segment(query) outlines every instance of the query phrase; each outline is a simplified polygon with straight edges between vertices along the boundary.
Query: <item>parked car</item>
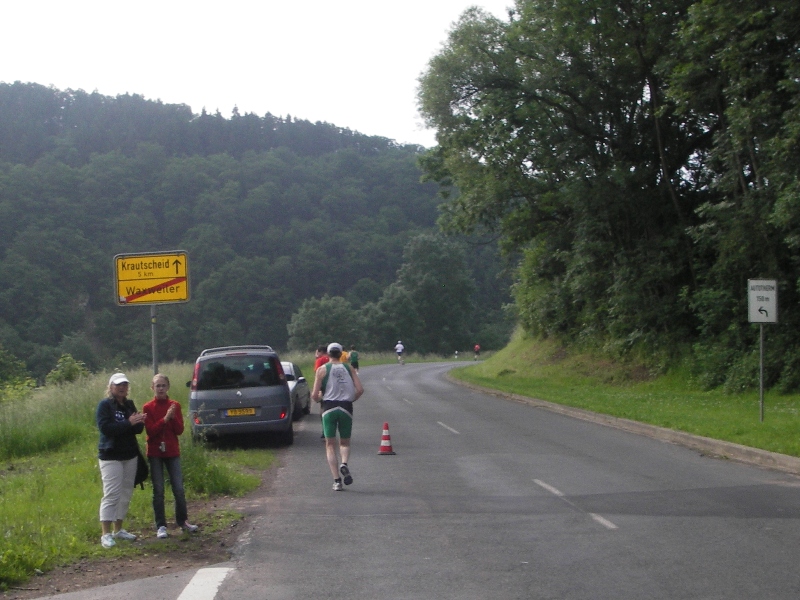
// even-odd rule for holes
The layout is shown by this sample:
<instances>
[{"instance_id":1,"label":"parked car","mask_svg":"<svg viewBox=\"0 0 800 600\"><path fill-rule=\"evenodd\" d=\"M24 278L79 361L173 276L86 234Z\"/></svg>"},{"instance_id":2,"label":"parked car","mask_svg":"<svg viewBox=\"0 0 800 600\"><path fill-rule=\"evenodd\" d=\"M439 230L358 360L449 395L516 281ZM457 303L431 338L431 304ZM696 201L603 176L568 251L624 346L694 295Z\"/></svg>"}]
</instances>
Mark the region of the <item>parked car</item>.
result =
<instances>
[{"instance_id":1,"label":"parked car","mask_svg":"<svg viewBox=\"0 0 800 600\"><path fill-rule=\"evenodd\" d=\"M293 414L297 420L303 415L311 414L311 407L310 389L306 379L303 375L300 368L297 364L290 362L281 362L288 383L293 403Z\"/></svg>"},{"instance_id":2,"label":"parked car","mask_svg":"<svg viewBox=\"0 0 800 600\"><path fill-rule=\"evenodd\" d=\"M277 353L270 346L260 345L222 347L203 350L196 360L192 379L189 383L189 415L193 437L215 438L240 434L267 434L276 435L286 444L293 444L293 402L287 379Z\"/></svg>"}]
</instances>

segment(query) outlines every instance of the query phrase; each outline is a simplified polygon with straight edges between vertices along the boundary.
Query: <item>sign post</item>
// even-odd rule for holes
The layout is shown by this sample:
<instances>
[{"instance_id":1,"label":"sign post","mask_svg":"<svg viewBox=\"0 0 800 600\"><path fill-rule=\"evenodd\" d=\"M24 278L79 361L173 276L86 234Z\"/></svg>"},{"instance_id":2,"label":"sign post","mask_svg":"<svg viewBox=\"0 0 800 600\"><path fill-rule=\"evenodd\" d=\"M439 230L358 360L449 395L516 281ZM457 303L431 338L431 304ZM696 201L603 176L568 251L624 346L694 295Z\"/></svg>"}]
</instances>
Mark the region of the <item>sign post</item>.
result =
<instances>
[{"instance_id":1,"label":"sign post","mask_svg":"<svg viewBox=\"0 0 800 600\"><path fill-rule=\"evenodd\" d=\"M134 254L121 254L114 256L116 301L119 306L150 305L153 364L154 374L158 372L158 362L156 328L156 305L185 302L189 301L188 256L186 251L175 251Z\"/></svg>"},{"instance_id":2,"label":"sign post","mask_svg":"<svg viewBox=\"0 0 800 600\"><path fill-rule=\"evenodd\" d=\"M752 279L748 281L748 310L749 322L760 324L760 362L759 366L760 382L759 392L760 408L760 422L764 421L764 323L777 323L777 280Z\"/></svg>"}]
</instances>

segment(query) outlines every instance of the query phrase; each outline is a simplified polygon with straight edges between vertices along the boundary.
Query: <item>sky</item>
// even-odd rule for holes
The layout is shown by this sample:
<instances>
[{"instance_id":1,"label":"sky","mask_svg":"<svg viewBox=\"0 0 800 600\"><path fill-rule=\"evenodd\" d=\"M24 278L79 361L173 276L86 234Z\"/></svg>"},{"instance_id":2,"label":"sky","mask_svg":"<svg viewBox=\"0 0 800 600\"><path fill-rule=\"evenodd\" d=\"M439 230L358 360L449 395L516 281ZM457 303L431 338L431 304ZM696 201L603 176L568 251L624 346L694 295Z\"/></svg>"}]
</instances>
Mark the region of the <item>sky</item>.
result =
<instances>
[{"instance_id":1,"label":"sky","mask_svg":"<svg viewBox=\"0 0 800 600\"><path fill-rule=\"evenodd\" d=\"M111 96L129 93L168 103L188 104L195 113L220 111L227 118L235 105L241 114L248 112L326 122L343 128L428 147L435 145L435 131L426 128L418 113L416 96L419 76L446 41L451 26L469 6L478 6L505 21L513 0L405 0L398 2L355 0L306 0L298 3L287 0L230 0L214 3L191 0L140 0L136 3L108 0L26 0L8 3L3 9L4 26L0 41L0 82L31 82L62 89L94 91Z\"/></svg>"}]
</instances>

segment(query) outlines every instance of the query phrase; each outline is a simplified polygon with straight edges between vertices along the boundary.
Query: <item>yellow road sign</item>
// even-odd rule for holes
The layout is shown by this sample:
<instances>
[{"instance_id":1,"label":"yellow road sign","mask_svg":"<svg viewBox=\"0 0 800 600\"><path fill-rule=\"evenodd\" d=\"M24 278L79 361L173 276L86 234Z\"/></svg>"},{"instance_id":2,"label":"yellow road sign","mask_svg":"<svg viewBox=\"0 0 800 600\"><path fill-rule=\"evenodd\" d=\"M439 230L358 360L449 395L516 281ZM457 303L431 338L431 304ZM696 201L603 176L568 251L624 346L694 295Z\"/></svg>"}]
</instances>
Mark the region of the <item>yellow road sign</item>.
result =
<instances>
[{"instance_id":1,"label":"yellow road sign","mask_svg":"<svg viewBox=\"0 0 800 600\"><path fill-rule=\"evenodd\" d=\"M188 257L186 251L172 251L163 253L123 254L115 256L115 265L117 305L150 304L159 304L181 302L186 302L189 298Z\"/></svg>"}]
</instances>

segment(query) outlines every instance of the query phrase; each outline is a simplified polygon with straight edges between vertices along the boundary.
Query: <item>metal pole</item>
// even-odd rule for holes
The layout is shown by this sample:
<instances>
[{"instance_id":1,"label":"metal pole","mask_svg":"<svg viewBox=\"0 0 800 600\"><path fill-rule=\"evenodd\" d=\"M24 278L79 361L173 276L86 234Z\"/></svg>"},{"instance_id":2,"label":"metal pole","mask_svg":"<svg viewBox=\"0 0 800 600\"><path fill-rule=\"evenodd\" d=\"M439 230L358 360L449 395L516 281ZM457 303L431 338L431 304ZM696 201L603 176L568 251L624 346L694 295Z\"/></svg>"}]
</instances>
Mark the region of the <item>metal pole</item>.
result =
<instances>
[{"instance_id":1,"label":"metal pole","mask_svg":"<svg viewBox=\"0 0 800 600\"><path fill-rule=\"evenodd\" d=\"M154 375L158 373L158 357L157 344L156 325L157 321L156 312L156 305L151 305L150 315L151 317L151 336L153 368Z\"/></svg>"},{"instance_id":2,"label":"metal pole","mask_svg":"<svg viewBox=\"0 0 800 600\"><path fill-rule=\"evenodd\" d=\"M764 422L764 326L762 322L760 325L760 388L759 392L760 404L760 421Z\"/></svg>"}]
</instances>

